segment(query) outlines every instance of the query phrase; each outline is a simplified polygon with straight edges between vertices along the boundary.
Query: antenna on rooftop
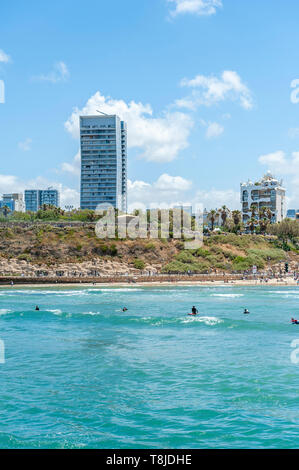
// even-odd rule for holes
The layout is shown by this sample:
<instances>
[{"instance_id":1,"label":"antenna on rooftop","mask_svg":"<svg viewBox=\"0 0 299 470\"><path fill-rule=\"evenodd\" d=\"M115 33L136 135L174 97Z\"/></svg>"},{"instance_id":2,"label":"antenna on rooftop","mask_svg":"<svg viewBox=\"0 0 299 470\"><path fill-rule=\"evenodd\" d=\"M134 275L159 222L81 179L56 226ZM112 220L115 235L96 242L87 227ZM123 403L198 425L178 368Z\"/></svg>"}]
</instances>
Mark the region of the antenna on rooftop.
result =
<instances>
[{"instance_id":1,"label":"antenna on rooftop","mask_svg":"<svg viewBox=\"0 0 299 470\"><path fill-rule=\"evenodd\" d=\"M97 112L104 115L109 116L109 115L105 113L98 110L96 110Z\"/></svg>"}]
</instances>

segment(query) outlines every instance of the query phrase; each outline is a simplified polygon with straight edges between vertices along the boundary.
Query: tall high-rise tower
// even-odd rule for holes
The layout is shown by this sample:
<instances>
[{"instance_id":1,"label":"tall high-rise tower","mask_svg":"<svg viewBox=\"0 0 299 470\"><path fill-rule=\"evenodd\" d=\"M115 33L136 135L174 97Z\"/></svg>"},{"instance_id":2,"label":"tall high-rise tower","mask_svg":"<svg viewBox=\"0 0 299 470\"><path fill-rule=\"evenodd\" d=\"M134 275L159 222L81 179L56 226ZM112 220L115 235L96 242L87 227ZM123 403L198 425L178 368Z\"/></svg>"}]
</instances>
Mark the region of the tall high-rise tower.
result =
<instances>
[{"instance_id":1,"label":"tall high-rise tower","mask_svg":"<svg viewBox=\"0 0 299 470\"><path fill-rule=\"evenodd\" d=\"M114 207L124 212L127 212L127 136L126 123L120 120L119 116L113 115L97 115L95 116L80 116L80 123L81 168L81 180L80 205L81 209L91 209L95 210L99 204L110 204Z\"/></svg>"}]
</instances>

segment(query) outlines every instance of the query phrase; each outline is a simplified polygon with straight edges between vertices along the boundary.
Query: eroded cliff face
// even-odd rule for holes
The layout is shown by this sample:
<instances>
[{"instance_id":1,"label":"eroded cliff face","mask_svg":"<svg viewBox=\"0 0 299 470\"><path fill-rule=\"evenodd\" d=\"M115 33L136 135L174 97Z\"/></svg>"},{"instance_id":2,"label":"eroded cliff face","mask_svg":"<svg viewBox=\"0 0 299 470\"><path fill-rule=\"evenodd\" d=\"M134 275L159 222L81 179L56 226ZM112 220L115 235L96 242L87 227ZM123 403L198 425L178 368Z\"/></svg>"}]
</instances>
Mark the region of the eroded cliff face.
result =
<instances>
[{"instance_id":1,"label":"eroded cliff face","mask_svg":"<svg viewBox=\"0 0 299 470\"><path fill-rule=\"evenodd\" d=\"M261 236L251 235L238 236L231 234L213 236L205 239L203 247L196 250L185 250L183 240L147 239L126 240L98 239L95 233L94 226L89 225L77 227L58 227L47 224L30 224L26 227L16 226L11 226L0 227L0 275L35 275L39 272L47 272L53 275L60 271L67 275L74 273L85 275L118 274L131 274L143 272L186 273L190 271L196 273L242 272L251 269L254 264L260 270L272 270L277 273L283 269L284 263L288 261L290 270L298 270L299 262L299 256L296 251L286 252L282 250L276 240Z\"/></svg>"}]
</instances>

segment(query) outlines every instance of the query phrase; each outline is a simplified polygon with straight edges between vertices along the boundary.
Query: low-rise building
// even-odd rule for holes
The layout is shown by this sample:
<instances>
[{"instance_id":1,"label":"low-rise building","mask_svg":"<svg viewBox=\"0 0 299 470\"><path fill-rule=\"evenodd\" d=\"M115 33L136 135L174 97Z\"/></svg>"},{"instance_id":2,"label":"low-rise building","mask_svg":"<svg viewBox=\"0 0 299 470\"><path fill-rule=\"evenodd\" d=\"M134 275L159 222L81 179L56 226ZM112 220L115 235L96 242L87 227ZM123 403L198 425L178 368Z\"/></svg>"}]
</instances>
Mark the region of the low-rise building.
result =
<instances>
[{"instance_id":1,"label":"low-rise building","mask_svg":"<svg viewBox=\"0 0 299 470\"><path fill-rule=\"evenodd\" d=\"M53 188L49 188L45 190L25 190L25 203L26 211L37 212L44 204L59 207L60 201L59 191Z\"/></svg>"},{"instance_id":2,"label":"low-rise building","mask_svg":"<svg viewBox=\"0 0 299 470\"><path fill-rule=\"evenodd\" d=\"M299 220L299 209L295 210L296 209L289 209L287 212L287 218L293 220Z\"/></svg>"},{"instance_id":3,"label":"low-rise building","mask_svg":"<svg viewBox=\"0 0 299 470\"><path fill-rule=\"evenodd\" d=\"M41 205L41 206L45 204L47 205L51 205L57 207L59 207L60 203L60 198L59 191L51 187L45 190L41 190L41 196L40 194L41 201L40 199Z\"/></svg>"},{"instance_id":4,"label":"low-rise building","mask_svg":"<svg viewBox=\"0 0 299 470\"><path fill-rule=\"evenodd\" d=\"M17 211L18 212L24 212L25 210L25 205L23 195L22 193L11 193L7 194L3 194L2 200L0 200L0 208L4 208L5 206L9 208L11 212Z\"/></svg>"},{"instance_id":5,"label":"low-rise building","mask_svg":"<svg viewBox=\"0 0 299 470\"><path fill-rule=\"evenodd\" d=\"M295 220L296 218L296 213L299 212L297 209L297 211L294 209L289 209L287 212L287 216L285 216L289 219L291 219Z\"/></svg>"}]
</instances>

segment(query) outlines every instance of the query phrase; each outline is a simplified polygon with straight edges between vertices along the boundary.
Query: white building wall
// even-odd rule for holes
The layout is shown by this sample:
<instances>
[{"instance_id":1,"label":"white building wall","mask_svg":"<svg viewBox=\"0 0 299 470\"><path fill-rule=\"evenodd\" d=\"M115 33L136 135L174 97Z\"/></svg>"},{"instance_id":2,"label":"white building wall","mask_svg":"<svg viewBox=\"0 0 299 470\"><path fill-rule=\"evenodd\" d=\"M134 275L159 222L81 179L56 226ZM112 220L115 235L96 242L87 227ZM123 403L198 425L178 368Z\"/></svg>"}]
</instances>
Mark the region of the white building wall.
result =
<instances>
[{"instance_id":1,"label":"white building wall","mask_svg":"<svg viewBox=\"0 0 299 470\"><path fill-rule=\"evenodd\" d=\"M253 205L257 206L257 213L263 206L271 209L273 216L273 222L281 222L286 216L286 207L285 190L282 186L282 182L280 182L269 174L266 174L258 184L250 181L246 183L241 183L240 188L240 194L241 200L243 221L245 222L252 217L252 211L250 210ZM248 195L247 200L244 197L246 190ZM247 203L248 211L245 210L246 201ZM270 194L265 195L261 194L266 192Z\"/></svg>"}]
</instances>

